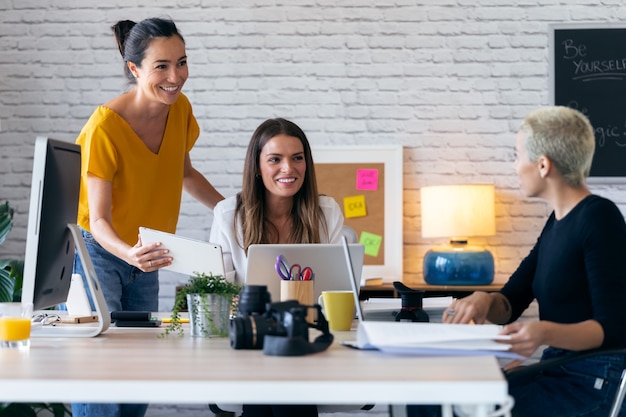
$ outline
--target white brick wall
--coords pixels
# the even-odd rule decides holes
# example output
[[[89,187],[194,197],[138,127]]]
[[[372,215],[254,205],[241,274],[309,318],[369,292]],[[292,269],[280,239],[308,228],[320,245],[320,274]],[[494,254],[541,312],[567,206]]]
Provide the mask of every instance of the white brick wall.
[[[160,7],[147,0],[118,1],[25,0],[0,2],[0,200],[9,200],[17,210],[14,231],[0,249],[0,256],[23,256],[34,136],[44,134],[72,141],[94,108],[123,91],[122,61],[109,29],[116,20],[169,15],[176,21],[187,41],[191,77],[185,87],[203,131],[192,156],[197,167],[227,196],[238,192],[245,148],[253,129],[264,119],[281,115],[301,125],[314,145],[374,143],[391,143],[404,145],[404,267],[407,283],[421,280],[421,259],[427,248],[436,242],[420,239],[419,188],[424,185],[459,182],[494,182],[497,190],[497,235],[484,241],[496,255],[497,280],[503,282],[535,240],[547,213],[544,203],[521,198],[512,166],[514,132],[528,110],[548,104],[548,24],[552,22],[617,22],[626,20],[625,0],[602,1],[514,0],[240,0],[232,3],[207,0],[159,0]],[[213,215],[185,195],[179,225],[179,233],[198,238],[207,238]],[[626,210],[625,185],[594,185],[593,190],[612,198]],[[164,278],[162,309],[169,309],[175,278]]]

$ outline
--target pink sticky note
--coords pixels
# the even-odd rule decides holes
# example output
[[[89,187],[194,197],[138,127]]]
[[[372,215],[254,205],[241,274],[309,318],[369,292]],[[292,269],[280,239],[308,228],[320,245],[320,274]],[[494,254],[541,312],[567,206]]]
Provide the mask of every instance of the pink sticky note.
[[[356,190],[378,190],[378,169],[357,169],[356,178]]]

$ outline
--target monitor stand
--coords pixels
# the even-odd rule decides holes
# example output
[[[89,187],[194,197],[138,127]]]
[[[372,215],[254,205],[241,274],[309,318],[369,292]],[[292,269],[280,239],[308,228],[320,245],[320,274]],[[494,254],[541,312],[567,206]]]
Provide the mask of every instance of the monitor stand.
[[[42,326],[34,329],[31,333],[31,337],[94,337],[99,335],[108,329],[111,323],[107,305],[98,280],[97,276],[80,230],[76,224],[68,224],[68,228],[72,235],[86,278],[88,285],[88,289],[92,297],[96,311],[97,321],[92,323],[76,324],[58,324],[54,326],[50,325]]]

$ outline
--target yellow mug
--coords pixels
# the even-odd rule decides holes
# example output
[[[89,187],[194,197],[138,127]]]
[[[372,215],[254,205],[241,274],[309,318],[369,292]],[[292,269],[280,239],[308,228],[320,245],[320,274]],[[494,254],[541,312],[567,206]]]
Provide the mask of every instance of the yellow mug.
[[[350,330],[353,322],[355,311],[354,296],[352,291],[322,291],[322,292],[317,302],[322,306],[324,314],[329,323],[330,330],[342,331],[346,331]]]

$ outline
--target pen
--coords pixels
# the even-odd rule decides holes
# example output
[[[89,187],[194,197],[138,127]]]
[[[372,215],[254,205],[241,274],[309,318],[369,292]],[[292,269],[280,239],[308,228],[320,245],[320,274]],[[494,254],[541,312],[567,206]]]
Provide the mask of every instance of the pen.
[[[177,321],[180,323],[189,323],[189,319],[187,318],[179,318]],[[173,320],[170,318],[163,318],[162,321],[164,323],[171,323]]]

